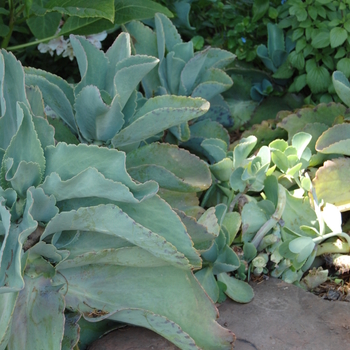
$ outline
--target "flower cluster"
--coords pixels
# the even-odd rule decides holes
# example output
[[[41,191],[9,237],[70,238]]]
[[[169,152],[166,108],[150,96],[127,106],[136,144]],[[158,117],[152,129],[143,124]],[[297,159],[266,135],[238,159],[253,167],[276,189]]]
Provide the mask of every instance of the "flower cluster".
[[[74,53],[73,48],[70,42],[70,38],[66,39],[62,36],[61,36],[51,40],[46,44],[42,43],[38,44],[38,49],[41,53],[45,53],[49,52],[52,57],[56,51],[57,56],[62,54],[62,57],[69,57],[70,60],[73,60],[75,56]],[[87,41],[88,40],[99,49],[102,47],[101,42],[106,38],[107,34],[104,30],[102,33],[86,36]],[[59,28],[57,34],[60,30]]]

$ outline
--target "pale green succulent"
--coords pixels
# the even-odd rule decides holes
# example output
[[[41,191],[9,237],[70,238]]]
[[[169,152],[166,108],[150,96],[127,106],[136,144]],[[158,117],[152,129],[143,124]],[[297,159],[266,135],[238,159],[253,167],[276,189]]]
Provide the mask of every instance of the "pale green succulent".
[[[141,81],[159,62],[158,58],[142,55],[131,55],[130,35],[126,33],[121,33],[106,53],[98,49],[83,37],[71,36],[70,38],[78,63],[81,76],[81,80],[78,84],[72,85],[59,77],[41,70],[30,68],[25,69],[26,74],[25,79],[26,85],[38,87],[42,95],[45,105],[50,107],[55,117],[63,121],[74,135],[83,143],[102,145],[109,145],[117,149],[129,150],[137,148],[141,142],[158,135],[167,129],[202,115],[209,109],[209,103],[201,98],[190,98],[168,95],[145,99],[136,89]]]
[[[133,37],[133,46],[138,54],[155,56],[159,58],[159,65],[147,74],[142,80],[142,85],[147,98],[157,95],[171,94],[181,96],[202,97],[210,102],[210,109],[201,119],[218,122],[227,127],[233,126],[233,122],[229,108],[220,94],[228,89],[233,83],[230,77],[222,69],[235,59],[235,55],[227,51],[215,48],[208,48],[195,54],[192,41],[188,42],[183,42],[176,28],[168,18],[161,14],[155,14],[155,31],[137,21],[132,21],[125,26],[125,30]],[[192,132],[191,127],[187,123],[169,129],[175,139],[183,142],[188,141]],[[168,139],[174,141],[168,134]]]
[[[0,199],[0,308],[2,312],[0,320],[0,349],[21,350],[25,348],[40,349],[71,349],[78,344],[82,349],[95,338],[120,324],[111,321],[134,324],[152,329],[183,349],[232,349],[233,334],[216,323],[217,311],[191,271],[201,267],[201,259],[193,244],[210,245],[214,237],[205,231],[192,239],[180,219],[167,203],[157,195],[158,186],[156,182],[135,183],[125,169],[125,152],[89,144],[70,145],[54,140],[54,130],[48,123],[43,113],[42,93],[44,100],[81,140],[90,143],[128,144],[125,130],[123,138],[102,128],[110,122],[118,129],[109,111],[120,111],[114,101],[108,106],[101,101],[98,89],[106,88],[107,98],[116,86],[100,86],[97,78],[95,87],[91,85],[88,65],[82,84],[72,87],[60,79],[45,72],[27,69],[26,83],[40,87],[25,89],[24,70],[12,54],[2,51],[0,55],[0,144],[1,176]],[[96,106],[87,103],[91,108],[101,106],[101,114],[85,114],[91,125],[77,115],[79,108],[84,108],[83,97],[96,101]],[[204,112],[206,101],[187,99],[192,103],[187,108],[187,119]],[[91,48],[81,38],[72,38],[75,45],[85,47],[77,56],[89,53]],[[142,125],[144,112],[128,126]],[[128,94],[120,86],[126,105]],[[142,111],[154,110],[145,104]],[[140,142],[142,138],[138,137],[129,142]],[[97,124],[99,133],[92,133]],[[112,100],[121,98],[116,94]]]

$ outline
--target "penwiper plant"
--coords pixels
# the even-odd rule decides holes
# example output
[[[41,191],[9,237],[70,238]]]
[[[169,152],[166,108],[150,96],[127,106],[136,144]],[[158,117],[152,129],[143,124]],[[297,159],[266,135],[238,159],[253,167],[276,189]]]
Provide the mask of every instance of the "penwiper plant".
[[[210,111],[201,118],[216,121],[227,127],[233,126],[233,122],[229,108],[220,94],[228,89],[233,83],[230,77],[222,69],[235,59],[235,55],[227,51],[215,48],[207,48],[195,54],[192,41],[188,42],[183,42],[176,28],[167,17],[160,13],[155,16],[155,31],[139,22],[133,21],[125,25],[125,29],[132,37],[136,53],[158,57],[160,64],[142,79],[142,85],[147,98],[158,95],[171,94],[181,96],[201,97],[210,102]],[[188,123],[170,128],[171,140],[188,141],[191,133]]]
[[[126,33],[121,33],[106,53],[102,52],[83,37],[75,36],[70,37],[77,59],[81,76],[81,81],[75,85],[68,84],[65,80],[47,72],[32,68],[26,68],[26,85],[38,87],[42,95],[45,105],[49,107],[54,118],[58,119],[53,124],[57,127],[63,127],[58,121],[59,119],[81,143],[103,145],[125,150],[131,150],[137,148],[141,143],[171,127],[200,116],[209,109],[209,104],[201,98],[191,98],[169,95],[146,99],[136,90],[139,83],[159,62],[157,58],[144,55],[131,55],[130,35]],[[63,141],[68,140],[66,135]]]
[[[231,349],[234,338],[233,334],[216,323],[217,311],[191,271],[201,268],[201,258],[178,215],[156,194],[159,186],[156,182],[135,183],[125,169],[126,153],[93,144],[70,144],[54,141],[54,130],[44,117],[41,96],[78,137],[94,144],[105,139],[87,139],[88,134],[78,128],[77,117],[69,119],[76,91],[78,96],[93,91],[91,96],[98,96],[96,89],[91,89],[88,81],[73,88],[58,78],[41,71],[27,70],[26,82],[40,87],[25,87],[24,70],[14,56],[3,50],[0,55],[0,104],[1,108],[0,131],[1,186],[0,191],[0,307],[2,314],[0,321],[0,349],[19,350],[29,346],[34,349],[71,349],[76,346],[83,348],[96,337],[124,322],[150,328],[183,349]],[[194,117],[202,112],[203,100],[196,100],[187,113]],[[98,122],[107,120],[108,112],[99,114]],[[207,234],[204,240],[210,241],[214,238]],[[54,104],[60,98],[65,104]],[[59,93],[54,97],[50,92]]]

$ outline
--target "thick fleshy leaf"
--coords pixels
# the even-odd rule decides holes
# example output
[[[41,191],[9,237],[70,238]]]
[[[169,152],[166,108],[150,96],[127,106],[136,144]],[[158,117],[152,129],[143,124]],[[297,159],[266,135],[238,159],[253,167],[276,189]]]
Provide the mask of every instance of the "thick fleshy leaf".
[[[309,124],[318,123],[322,123],[330,127],[332,126],[337,116],[347,116],[347,109],[344,105],[335,103],[325,104],[323,103],[314,108],[304,108],[300,110],[296,113],[291,114],[284,118],[278,125],[280,127],[288,131],[288,138],[291,142],[293,136],[304,128]]]
[[[201,252],[209,249],[213,243],[213,242],[216,237],[214,234],[210,233],[204,225],[199,223],[192,217],[188,216],[182,211],[175,209],[175,211],[179,216],[182,221],[186,227],[186,229],[192,240],[194,244],[195,249]]]
[[[241,217],[239,213],[237,212],[227,212],[224,217],[221,228],[223,229],[226,236],[226,244],[230,247],[237,234],[240,228],[241,224]]]
[[[26,86],[26,94],[30,107],[31,111],[34,116],[39,116],[44,117],[45,115],[45,107],[44,103],[40,89],[36,86],[35,87],[31,86]]]
[[[201,146],[214,158],[215,162],[219,162],[225,158],[227,153],[227,145],[223,140],[217,139],[207,139],[202,142]]]
[[[35,129],[38,135],[38,137],[43,149],[50,145],[54,145],[55,143],[54,135],[55,133],[55,129],[48,123],[47,119],[38,116],[34,116],[33,119]]]
[[[109,318],[120,322],[126,322],[135,325],[151,329],[153,331],[161,335],[170,341],[178,347],[182,349],[195,350],[200,350],[200,348],[196,346],[195,342],[187,333],[182,330],[180,326],[171,321],[164,316],[158,315],[152,312],[141,309],[127,309],[119,311],[112,314]]]
[[[47,105],[54,111],[55,115],[64,121],[74,133],[78,134],[72,106],[72,101],[70,101],[69,97],[61,87],[56,82],[52,82],[48,80],[46,76],[45,77],[38,74],[32,74],[26,73],[26,84],[32,86],[38,86],[43,96],[44,101],[45,105]],[[66,90],[71,92],[68,87]]]
[[[302,156],[304,151],[311,140],[312,136],[311,135],[304,132],[300,132],[296,134],[295,134],[292,139],[292,146],[296,148],[298,157],[300,160]]]
[[[117,63],[131,56],[131,52],[130,37],[131,36],[126,33],[121,33],[116,39],[113,43],[111,47],[107,50],[106,55],[109,60],[109,69],[107,79],[109,75],[113,77],[114,77],[115,73],[115,67]]]
[[[119,101],[119,96],[116,96],[113,100],[110,106],[106,105],[101,98],[100,91],[94,86],[89,85],[83,88],[80,93],[76,97],[75,106],[76,113],[75,117],[80,133],[88,142],[99,141],[107,142],[109,140],[121,129],[124,123],[124,118]]]
[[[144,197],[135,197],[128,187],[121,183],[106,178],[94,168],[90,167],[68,180],[63,181],[58,174],[54,172],[45,178],[45,180],[40,187],[44,190],[46,194],[53,195],[56,200],[59,201],[77,198],[85,198],[94,197],[110,199],[110,200],[124,202],[136,203],[156,193],[157,191],[157,186],[154,186],[154,191],[144,195]]]
[[[172,50],[166,57],[166,72],[167,82],[169,89],[169,93],[172,94],[176,95],[178,93],[180,82],[180,75],[186,63],[185,61],[177,57],[173,57],[176,55],[175,54]]]
[[[234,168],[237,168],[242,165],[253,149],[258,139],[254,136],[249,136],[246,138],[242,138],[239,142],[235,147],[233,153],[233,164]]]
[[[105,54],[109,61],[109,64],[106,79],[106,90],[111,96],[115,96],[113,92],[115,90],[114,85],[114,78],[117,71],[116,68],[117,64],[123,60],[131,56],[131,52],[130,35],[127,33],[121,33],[117,38],[112,45]]]
[[[236,253],[227,245],[225,245],[223,249],[221,251],[213,265],[213,274],[217,275],[223,272],[230,272],[238,269],[240,265],[240,261]]]
[[[178,33],[176,28],[172,23],[165,15],[161,14],[156,14],[155,19],[156,31],[157,35],[158,57],[162,60],[165,54],[165,51],[170,52],[172,51],[174,46],[182,42],[181,36]]]
[[[223,283],[227,286],[225,293],[227,295],[233,300],[240,303],[246,303],[250,302],[253,298],[254,296],[254,292],[251,286],[247,283],[230,276],[226,273],[222,273],[217,276],[218,281],[222,282]]]
[[[289,248],[291,252],[297,254],[296,258],[298,262],[301,262],[308,258],[315,246],[315,244],[312,239],[313,238],[307,237],[298,237],[290,242],[289,244]]]
[[[135,40],[133,42],[133,46],[135,47],[137,54],[145,55],[158,56],[157,41],[156,35],[150,28],[146,26],[142,23],[137,21],[133,21],[125,25],[126,29]],[[142,81],[142,85],[145,91],[146,98],[151,98],[156,90],[161,84],[159,78],[157,69],[153,69]]]
[[[323,166],[319,168],[313,181],[317,196],[320,201],[322,199],[326,202],[336,205],[340,211],[345,211],[350,209],[350,184],[349,180],[350,162],[350,158],[338,158],[332,160],[326,161]]]
[[[32,117],[26,105],[20,102],[17,104],[17,119],[22,121],[16,134],[13,138],[3,157],[3,165],[1,171],[1,183],[3,188],[7,188],[9,185],[5,177],[9,179],[14,176],[21,162],[36,163],[39,170],[40,182],[45,170],[45,160],[43,150],[34,127]],[[5,160],[12,159],[11,164]],[[5,161],[6,163],[7,170],[5,168]]]
[[[41,222],[47,223],[58,213],[58,209],[55,204],[56,204],[56,200],[53,196],[45,194],[41,188],[36,188],[32,187],[28,189],[33,199],[33,204],[30,209],[30,213],[34,220]]]
[[[5,149],[8,147],[12,138],[18,130],[21,122],[21,118],[13,118],[17,113],[17,102],[22,102],[28,107],[30,107],[26,98],[24,79],[24,74],[23,69],[19,61],[18,62],[13,54],[2,50],[0,56],[0,104],[1,108],[0,129],[0,148]],[[6,74],[4,73],[6,68]]]
[[[101,205],[96,207],[81,208],[77,211],[63,212],[59,214],[49,222],[41,238],[42,239],[57,232],[73,230],[90,231],[99,232],[112,235],[123,238],[132,243],[141,247],[155,256],[160,258],[176,266],[186,269],[190,267],[189,262],[186,257],[162,237],[137,223],[119,208],[113,205]]]
[[[331,128],[325,131],[316,142],[316,150],[322,153],[329,154],[336,153],[350,156],[350,124],[343,123],[345,124],[341,124],[335,125]]]
[[[106,249],[82,254],[72,259],[69,258],[58,264],[57,267],[62,270],[94,264],[102,264],[137,267],[156,267],[169,265],[168,263],[161,259],[156,257],[142,248],[134,246],[135,247],[124,247],[116,249]]]
[[[228,51],[217,48],[210,48],[207,53],[206,58],[204,65],[204,69],[215,68],[223,69],[224,68],[236,58],[236,55],[235,55]]]
[[[3,160],[3,170],[5,174],[5,179],[16,192],[19,198],[25,198],[27,189],[31,186],[37,186],[40,184],[42,177],[42,172],[40,167],[37,163],[31,162],[21,161],[18,165],[17,169],[13,169],[14,162],[14,158],[8,158]]]
[[[203,214],[205,210],[199,205],[199,200],[197,194],[193,192],[187,193],[172,191],[160,188],[157,194],[168,203],[170,204],[173,209],[177,209],[183,211],[187,215],[193,217],[197,219]]]
[[[201,260],[197,251],[193,248],[193,244],[185,227],[179,218],[176,213],[174,213],[170,205],[156,195],[148,199],[137,204],[131,204],[118,202],[118,206],[134,220],[138,223],[160,236],[177,248],[177,250],[184,254],[195,268],[201,267]]]
[[[193,97],[201,97],[205,99],[210,100],[219,94],[227,90],[232,86],[233,82],[231,78],[227,74],[221,70],[217,68],[210,68],[206,72],[202,74],[200,82],[197,86],[193,91],[191,95]]]
[[[81,317],[81,313],[66,313],[65,315],[64,330],[64,336],[62,342],[62,350],[70,350],[76,346],[79,340],[80,332],[80,328],[78,324],[78,323]]]
[[[135,323],[148,328],[150,324],[146,322],[151,313],[167,318],[175,323],[174,327],[178,326],[191,337],[195,340],[197,346],[201,348],[207,348],[215,350],[232,348],[232,334],[216,323],[217,311],[190,271],[184,271],[175,267],[139,268],[97,265],[88,266],[89,275],[85,273],[87,267],[60,270],[68,282],[70,287],[66,297],[67,306],[79,309],[87,313],[91,312],[91,308],[103,310],[108,313],[125,310],[124,316],[119,317],[117,321]],[[162,323],[154,329],[171,341],[178,339]],[[145,310],[146,314],[140,312],[139,317],[131,318],[127,312],[129,308]],[[56,275],[58,284],[66,282],[60,275]],[[134,281],[138,281],[138,285],[143,288],[133,288]],[[170,302],[178,307],[163,307]],[[113,276],[113,278],[106,278],[106,276]],[[124,283],[119,283],[120,279]]]
[[[131,56],[117,63],[115,67],[116,73],[114,77],[114,92],[120,96],[119,100],[120,102],[121,108],[124,108],[130,96],[137,86],[146,75],[157,65],[159,61],[158,58],[141,55],[137,55],[135,56]]]
[[[285,227],[299,234],[303,235],[303,232],[300,228],[300,226],[304,225],[318,228],[317,219],[315,212],[311,207],[309,201],[304,199],[293,196],[286,190],[286,199],[287,197],[285,208],[283,212],[282,219],[285,223]]]
[[[118,147],[123,146],[144,140],[164,130],[200,116],[206,112],[209,108],[209,103],[202,99],[198,98],[195,99],[186,97],[170,96],[165,95],[153,98],[148,100],[140,110],[136,114],[134,117],[134,122],[122,130],[111,140],[114,147]]]
[[[208,166],[201,160],[197,156],[193,155],[187,151],[179,148],[174,145],[155,143],[142,147],[132,152],[128,153],[126,165],[129,173],[133,178],[141,182],[149,180],[154,180],[158,182],[161,187],[176,191],[190,192],[194,191],[196,192],[206,190],[211,184],[211,178]]]
[[[202,142],[206,139],[218,139],[223,141],[227,144],[229,144],[229,136],[227,130],[219,123],[215,121],[207,120],[203,120],[198,122],[197,122],[190,126],[191,136],[190,140],[181,144],[181,146],[187,148],[197,154],[203,154],[207,157],[213,162],[215,162],[214,158],[210,158],[210,154],[205,151],[201,146]]]
[[[15,307],[18,295],[18,292],[14,292],[12,293],[8,293],[0,294],[0,306],[2,311],[0,319],[0,348],[1,350],[5,349],[10,336],[11,329],[12,317]]]
[[[205,62],[207,53],[208,53],[208,49],[201,51],[190,60],[186,64],[184,68],[181,73],[181,83],[179,87],[178,95],[191,95],[195,86],[195,82],[199,80],[199,76],[202,71],[203,66]]]
[[[83,144],[75,145],[68,145],[64,143],[60,143],[55,147],[50,146],[45,149],[46,161],[46,170],[45,177],[53,173],[57,173],[63,181],[70,179],[84,171],[89,167],[96,168],[106,179],[110,179],[116,182],[119,182],[127,186],[136,198],[140,199],[151,194],[155,193],[158,186],[155,182],[151,181],[144,184],[136,184],[126,172],[125,163],[125,153],[112,149],[102,148],[95,146],[88,146]]]
[[[244,205],[243,209],[241,213],[242,221],[242,238],[244,242],[250,241],[254,236],[257,231],[262,227],[269,218],[268,217],[265,211],[260,208],[255,202],[250,202]]]
[[[51,83],[58,86],[62,91],[72,105],[74,104],[74,90],[73,86],[68,83],[67,82],[67,81],[62,78],[58,76],[43,70],[30,67],[25,67],[24,69],[26,76],[26,80],[28,75],[30,75],[39,76],[44,78]],[[28,84],[27,79],[26,81],[26,85],[36,85],[34,84]],[[43,90],[48,87],[47,86],[43,86]]]
[[[59,291],[62,286],[52,286],[50,280],[43,277],[32,278],[25,276],[25,287],[19,294],[13,316],[11,331],[8,347],[12,349],[26,349],[30,343],[35,349],[60,349],[63,336],[64,326],[64,307],[65,309],[64,297]],[[50,334],[49,338],[46,334]]]
[[[76,57],[78,62],[81,79],[80,83],[77,84],[75,88],[75,95],[77,95],[84,87],[88,85],[92,85],[96,86],[100,90],[105,90],[106,86],[106,77],[108,66],[108,59],[103,52],[86,39],[83,37],[70,35],[70,41],[74,50],[74,53]]]
[[[341,72],[337,71],[333,73],[332,79],[335,90],[340,99],[349,107],[350,105],[350,84],[348,80],[345,75]]]
[[[213,302],[216,303],[219,297],[219,288],[215,278],[211,267],[206,267],[195,273],[195,276]]]

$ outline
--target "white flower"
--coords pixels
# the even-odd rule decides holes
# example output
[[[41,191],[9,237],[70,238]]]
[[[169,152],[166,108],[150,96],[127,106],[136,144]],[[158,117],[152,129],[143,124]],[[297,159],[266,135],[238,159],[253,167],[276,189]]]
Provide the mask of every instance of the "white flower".
[[[38,45],[38,49],[41,53],[45,53],[49,52],[52,57],[56,51],[57,56],[62,54],[62,57],[68,57],[72,61],[75,57],[73,49],[69,39],[65,40],[63,36],[54,39],[45,44],[42,43]],[[101,43],[107,36],[107,34],[104,30],[102,33],[86,36],[86,39],[89,41],[99,49],[103,48],[102,47]],[[57,34],[61,31],[59,27],[56,33]]]
[[[57,55],[63,54],[61,53],[66,50],[67,46],[67,41],[63,39],[65,38],[62,35],[61,37],[54,39],[50,40],[47,44],[44,44],[42,43],[38,45],[38,50],[43,53],[49,52],[52,57],[55,51]]]
[[[48,44],[41,43],[38,45],[38,49],[41,53],[45,53],[49,52],[52,57],[54,53],[54,52],[50,47]]]
[[[88,40],[99,49],[103,48],[102,47],[101,42],[102,41],[107,37],[107,35],[106,31],[104,31],[98,34],[95,34],[86,36],[87,41]]]
[[[72,61],[73,60],[75,56],[74,53],[73,48],[69,40],[68,41],[66,48],[63,53],[62,56],[63,57],[70,57],[68,58]]]

